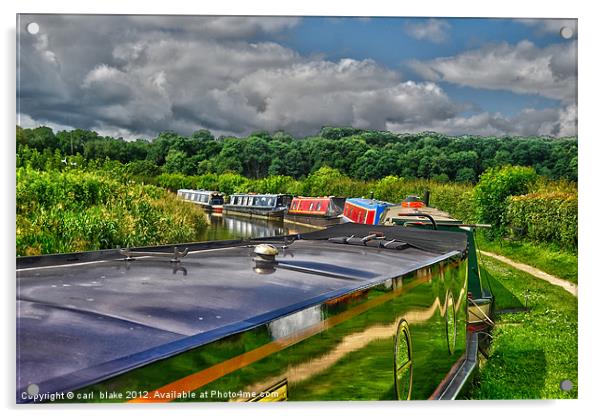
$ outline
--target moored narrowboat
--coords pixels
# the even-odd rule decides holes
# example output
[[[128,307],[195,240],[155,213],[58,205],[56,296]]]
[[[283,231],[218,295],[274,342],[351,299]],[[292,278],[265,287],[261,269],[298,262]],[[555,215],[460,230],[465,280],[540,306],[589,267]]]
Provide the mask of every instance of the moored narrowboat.
[[[292,199],[291,204],[285,216],[285,221],[294,222],[318,226],[330,226],[340,223],[345,202],[345,198],[337,197],[309,197],[297,196]]]
[[[375,225],[381,223],[382,215],[388,207],[393,206],[392,203],[372,199],[360,198],[347,198],[345,204],[343,214],[343,221],[355,223]]]
[[[479,276],[468,272],[469,243],[465,233],[396,226],[347,224],[301,235],[260,239],[221,241],[129,249],[17,258],[17,402],[124,402],[433,399],[454,399],[478,363],[477,336],[466,327],[468,299],[482,287]]]
[[[292,195],[282,194],[265,194],[243,193],[236,193],[231,195],[229,203],[224,205],[224,213],[229,214],[236,214],[251,217],[276,218],[282,218],[290,205],[292,199]]]
[[[490,335],[487,331],[493,324],[492,318],[495,310],[495,299],[488,286],[477,286],[477,283],[481,283],[481,277],[477,245],[474,232],[476,228],[490,228],[488,224],[468,224],[437,208],[428,206],[429,194],[427,191],[425,201],[416,196],[408,196],[400,206],[390,206],[384,213],[382,219],[384,225],[395,225],[418,228],[459,232],[466,234],[468,242],[468,259],[469,275],[478,276],[469,282],[467,327],[469,331],[475,333],[477,337],[479,350],[483,352],[487,351],[490,343]]]
[[[222,193],[215,191],[201,190],[179,189],[176,194],[185,201],[194,203],[202,207],[209,212],[222,213],[224,201],[224,196]]]

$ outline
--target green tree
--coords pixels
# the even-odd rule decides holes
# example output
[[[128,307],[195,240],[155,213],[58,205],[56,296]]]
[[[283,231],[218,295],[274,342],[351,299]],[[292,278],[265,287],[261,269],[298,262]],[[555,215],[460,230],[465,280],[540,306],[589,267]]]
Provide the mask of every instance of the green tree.
[[[493,168],[488,170],[482,174],[479,181],[474,190],[474,198],[476,206],[476,212],[480,221],[491,224],[495,233],[501,233],[503,224],[504,215],[507,205],[506,199],[510,196],[516,196],[525,194],[529,192],[529,187],[535,183],[537,176],[535,171],[532,167],[510,166],[505,166],[500,168]]]

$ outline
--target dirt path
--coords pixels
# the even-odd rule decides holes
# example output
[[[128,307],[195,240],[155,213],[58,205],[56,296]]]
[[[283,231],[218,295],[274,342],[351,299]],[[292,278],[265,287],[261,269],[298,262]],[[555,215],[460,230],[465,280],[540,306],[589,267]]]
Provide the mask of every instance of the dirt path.
[[[558,278],[529,265],[518,262],[497,254],[484,251],[480,251],[481,254],[488,256],[505,263],[515,268],[528,273],[538,278],[563,288],[577,298],[578,288],[577,284],[571,282],[563,279]]]

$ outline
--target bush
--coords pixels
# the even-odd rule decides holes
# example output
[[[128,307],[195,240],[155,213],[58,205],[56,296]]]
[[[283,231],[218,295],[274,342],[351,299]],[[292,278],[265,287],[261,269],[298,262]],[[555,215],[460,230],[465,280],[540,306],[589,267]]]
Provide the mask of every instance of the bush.
[[[479,221],[492,224],[493,232],[497,234],[501,234],[507,203],[506,199],[510,196],[522,195],[528,193],[530,188],[535,182],[537,178],[535,170],[531,167],[511,166],[506,166],[499,168],[491,168],[482,174],[478,183],[474,189],[474,199],[476,216]]]
[[[555,243],[566,249],[573,251],[577,249],[578,243],[578,198],[576,193],[556,192],[533,193],[521,196],[513,196],[508,199],[508,206],[505,212],[504,223],[508,232],[516,238],[526,238],[535,242],[542,242]]]

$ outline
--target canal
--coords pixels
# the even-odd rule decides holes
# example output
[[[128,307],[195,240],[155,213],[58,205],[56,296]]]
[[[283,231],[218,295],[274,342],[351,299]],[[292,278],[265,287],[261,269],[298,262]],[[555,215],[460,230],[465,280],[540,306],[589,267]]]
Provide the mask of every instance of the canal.
[[[254,238],[301,233],[314,231],[315,228],[295,224],[287,223],[281,220],[271,220],[256,218],[249,218],[223,214],[218,214],[206,213],[207,225],[208,225],[199,238],[200,241],[207,241],[231,239],[244,238]]]

